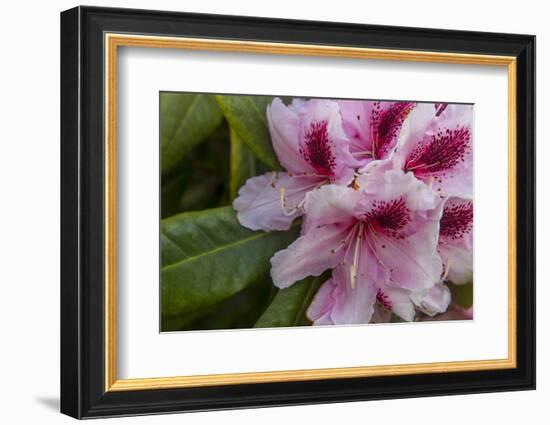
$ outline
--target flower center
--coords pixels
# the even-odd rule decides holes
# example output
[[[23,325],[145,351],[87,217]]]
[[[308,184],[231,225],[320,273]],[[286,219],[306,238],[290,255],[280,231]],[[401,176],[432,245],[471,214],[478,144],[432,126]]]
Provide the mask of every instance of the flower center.
[[[455,202],[451,200],[447,202],[446,206],[444,208],[440,222],[440,235],[451,239],[456,240],[471,232],[473,223],[473,204],[471,201],[461,202]]]
[[[381,110],[380,102],[375,102],[371,117],[371,125],[373,145],[372,157],[376,159],[383,158],[392,149],[396,142],[402,127],[403,123],[414,106],[414,103],[408,102],[400,102],[392,103],[390,107],[385,110]]]
[[[318,122],[312,122],[308,131],[305,136],[305,146],[300,148],[300,153],[315,169],[319,174],[332,176],[335,165],[335,159],[328,134],[326,121],[320,121]]]
[[[378,255],[376,248],[371,239],[374,234],[381,232],[395,239],[404,239],[405,237],[398,232],[410,221],[410,211],[407,207],[403,198],[399,198],[391,201],[375,201],[370,211],[362,215],[350,228],[345,238],[340,243],[338,247],[332,250],[333,254],[341,249],[345,248],[344,259],[341,264],[347,263],[349,266],[349,277],[351,288],[355,288],[358,276],[361,276],[359,269],[362,255],[363,257],[362,247],[363,241],[367,244],[371,252],[376,258],[379,264],[387,269],[392,274],[394,269],[387,267]],[[387,248],[383,244],[382,249]]]
[[[431,136],[431,140],[427,143],[419,143],[416,148],[412,151],[405,166],[405,171],[414,171],[415,175],[427,175],[435,173],[440,173],[450,169],[459,163],[464,161],[466,156],[470,151],[470,144],[471,134],[469,129],[465,127],[458,127],[453,130],[449,129],[444,130],[440,129],[436,135]]]
[[[396,239],[401,239],[405,238],[398,232],[410,221],[410,212],[403,198],[399,198],[391,201],[374,201],[371,210],[367,213],[363,215],[362,220],[366,222],[368,228],[375,231],[380,231]]]

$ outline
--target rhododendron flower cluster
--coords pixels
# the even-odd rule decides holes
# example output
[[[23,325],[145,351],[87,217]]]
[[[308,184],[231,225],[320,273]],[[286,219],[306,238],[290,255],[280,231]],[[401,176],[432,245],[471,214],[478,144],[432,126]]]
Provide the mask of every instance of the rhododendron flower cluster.
[[[389,322],[393,314],[405,321],[415,321],[448,312],[452,295],[445,281],[460,285],[472,281],[473,193],[472,105],[462,105],[316,99],[308,100],[294,99],[288,106],[276,97],[266,111],[273,148],[284,170],[249,178],[233,203],[239,222],[248,229],[265,231],[286,230],[301,215],[301,234],[292,244],[271,258],[271,276],[275,285],[282,290],[309,276],[318,276],[331,269],[331,277],[321,285],[307,311],[307,316],[315,325]],[[471,310],[463,317],[471,318]]]

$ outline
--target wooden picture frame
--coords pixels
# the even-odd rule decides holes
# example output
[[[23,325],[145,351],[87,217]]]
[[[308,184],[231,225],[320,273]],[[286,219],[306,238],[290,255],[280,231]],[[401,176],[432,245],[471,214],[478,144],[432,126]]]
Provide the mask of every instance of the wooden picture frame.
[[[535,36],[504,34],[210,15],[108,8],[78,7],[61,13],[61,223],[61,412],[77,418],[332,402],[534,389],[535,385]],[[356,367],[137,379],[117,379],[116,264],[116,130],[117,50],[122,46],[241,52],[387,60],[409,62],[477,64],[505,67],[508,73],[508,147],[509,151],[508,212],[509,240],[508,253],[508,357],[504,359],[382,366]]]

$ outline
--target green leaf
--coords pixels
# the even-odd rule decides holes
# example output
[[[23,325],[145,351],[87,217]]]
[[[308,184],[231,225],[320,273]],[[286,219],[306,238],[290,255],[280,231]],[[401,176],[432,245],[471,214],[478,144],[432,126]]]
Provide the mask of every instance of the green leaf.
[[[231,129],[230,134],[231,149],[230,158],[231,171],[230,184],[230,195],[232,200],[236,198],[239,190],[245,183],[247,179],[256,175],[257,173],[256,160],[253,154],[237,135],[233,129]]]
[[[390,323],[402,323],[407,322],[399,316],[393,313],[392,313],[390,317]]]
[[[180,211],[186,211],[201,210],[206,208],[210,208],[218,206],[217,200],[219,196],[220,187],[222,183],[217,175],[204,175],[199,179],[193,177],[187,186],[179,203]]]
[[[227,121],[238,136],[248,147],[254,154],[259,159],[274,170],[279,170],[281,167],[272,146],[271,140],[268,128],[266,113],[267,106],[272,102],[273,97],[269,96],[246,96],[216,95],[215,97]]]
[[[252,284],[243,290],[229,298],[215,304],[202,309],[175,316],[162,316],[162,331],[206,330],[219,329],[224,329],[251,328],[267,306],[272,285],[271,281],[268,276],[264,276],[259,281]]]
[[[191,169],[187,168],[168,178],[162,177],[161,196],[161,218],[169,217],[181,211],[180,206],[180,201],[186,189],[186,185],[190,176]]]
[[[447,282],[448,287],[451,291],[451,297],[452,301],[462,307],[467,308],[471,307],[473,303],[473,284],[469,283],[462,285],[457,285]]]
[[[270,268],[269,260],[274,253],[286,247],[299,235],[299,221],[287,232],[253,232],[241,226],[238,222],[231,206],[201,211],[183,213],[163,220],[161,224],[161,299],[163,315],[175,315],[200,309],[216,303],[237,293],[263,276]]]
[[[314,296],[319,288],[328,278],[329,273],[325,273],[318,277],[309,277],[285,289],[279,291],[272,302],[254,326],[255,328],[276,327],[286,327],[312,325],[305,314]]]
[[[161,169],[164,174],[175,166],[185,154],[211,134],[221,124],[223,116],[212,95],[177,93],[161,93],[160,98],[161,151]]]
[[[197,320],[204,316],[215,312],[220,303],[208,307],[194,311],[185,313],[178,315],[169,316],[164,314],[161,315],[161,332],[181,331],[188,330],[193,330],[192,323]],[[227,301],[225,299],[222,303]]]
[[[230,174],[228,157],[230,153],[229,127],[224,122],[204,141],[185,156],[175,168],[161,176],[162,191],[161,204],[161,217],[165,218],[186,211],[207,209],[226,205],[230,202],[229,191]]]

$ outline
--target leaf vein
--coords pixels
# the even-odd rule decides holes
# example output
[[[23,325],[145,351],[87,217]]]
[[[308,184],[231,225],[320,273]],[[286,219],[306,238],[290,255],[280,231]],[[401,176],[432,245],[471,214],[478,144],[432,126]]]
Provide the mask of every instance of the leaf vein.
[[[262,113],[258,106],[255,104],[251,98],[247,97],[248,102],[252,105],[252,109],[256,110],[255,111],[260,117],[262,121],[266,127],[267,129],[267,119],[265,115],[265,113]]]
[[[183,119],[181,120],[179,125],[175,131],[170,139],[168,144],[166,147],[165,152],[169,152],[174,140],[179,132],[184,126],[187,122],[187,120],[189,116],[195,107],[198,102],[199,98],[200,98],[204,95],[198,94],[191,102],[191,103],[187,109],[187,110]]]
[[[187,262],[191,262],[207,256],[212,255],[218,252],[241,245],[254,240],[264,237],[269,236],[268,232],[259,234],[253,235],[247,238],[243,239],[224,245],[220,246],[208,251],[203,252],[197,255],[191,256],[179,261],[169,265],[163,267],[163,271],[180,266],[182,264]]]
[[[162,232],[162,236],[163,236],[179,250],[182,254],[183,255],[187,255],[181,246],[173,239],[164,232]]]

